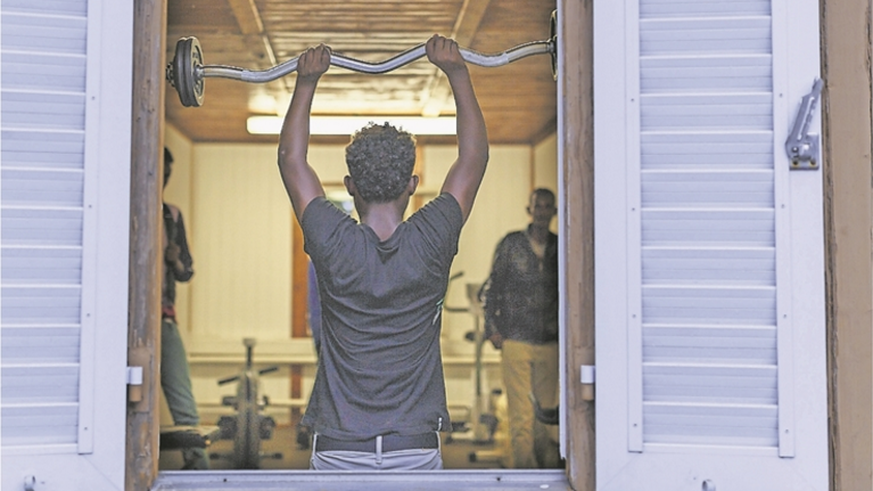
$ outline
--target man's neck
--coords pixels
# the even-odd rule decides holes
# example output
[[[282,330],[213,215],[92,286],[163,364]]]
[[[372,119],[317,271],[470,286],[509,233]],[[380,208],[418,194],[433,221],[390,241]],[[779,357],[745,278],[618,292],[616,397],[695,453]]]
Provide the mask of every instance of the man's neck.
[[[549,230],[547,226],[544,226],[533,223],[531,223],[529,230],[529,235],[531,239],[537,242],[542,244],[546,242],[549,234]]]
[[[374,231],[381,241],[384,241],[391,237],[396,229],[403,220],[403,216],[406,206],[398,200],[384,203],[369,203],[361,207],[359,211],[361,219],[361,223],[365,224]]]

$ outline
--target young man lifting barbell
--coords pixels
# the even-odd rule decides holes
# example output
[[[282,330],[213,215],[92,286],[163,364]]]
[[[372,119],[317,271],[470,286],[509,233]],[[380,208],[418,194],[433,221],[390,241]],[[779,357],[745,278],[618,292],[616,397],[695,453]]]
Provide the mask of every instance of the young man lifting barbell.
[[[426,44],[427,58],[447,75],[457,108],[458,157],[449,170],[439,196],[404,221],[404,212],[420,178],[412,174],[416,154],[413,136],[390,125],[371,124],[356,133],[345,151],[349,174],[343,179],[360,217],[360,223],[328,202],[316,172],[307,161],[311,104],[319,79],[330,67],[331,50],[323,44],[309,49],[299,57],[296,86],[279,140],[279,164],[281,176],[304,234],[304,246],[315,266],[322,305],[321,351],[314,387],[302,424],[314,430],[311,468],[318,470],[427,470],[443,468],[438,432],[450,429],[439,342],[442,304],[461,229],[471,210],[488,161],[488,144],[485,124],[464,59],[455,41],[435,34]]]

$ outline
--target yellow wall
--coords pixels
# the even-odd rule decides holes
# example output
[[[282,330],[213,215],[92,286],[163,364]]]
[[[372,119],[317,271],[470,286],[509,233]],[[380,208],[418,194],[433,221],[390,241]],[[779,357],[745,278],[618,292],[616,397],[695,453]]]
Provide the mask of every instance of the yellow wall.
[[[275,147],[250,145],[209,145],[195,146],[192,174],[192,193],[195,213],[192,219],[192,248],[195,260],[196,280],[192,280],[191,330],[198,348],[222,349],[216,344],[229,340],[237,351],[242,350],[240,340],[244,337],[254,337],[260,340],[288,338],[290,331],[291,284],[290,280],[292,212],[278,174]]]
[[[534,155],[535,174],[533,178],[535,188],[543,187],[551,189],[557,194],[558,191],[557,186],[558,171],[557,164],[557,135],[553,134],[534,147],[533,151]]]
[[[314,371],[311,340],[290,340],[291,308],[291,240],[292,210],[280,179],[276,163],[276,145],[191,144],[170,127],[166,138],[175,158],[174,172],[164,198],[183,210],[196,273],[189,284],[179,288],[179,321],[191,362],[194,388],[205,423],[213,419],[220,396],[233,394],[233,386],[217,387],[216,379],[234,374],[242,367],[243,337],[256,337],[255,360],[267,363],[292,359],[310,364],[304,372],[304,395],[309,392]],[[492,145],[489,166],[472,213],[462,233],[452,273],[464,271],[464,276],[451,284],[447,306],[467,307],[466,283],[480,283],[487,278],[495,246],[505,233],[525,227],[529,220],[525,210],[530,191],[537,185],[557,189],[555,138],[550,138],[534,148],[524,145]],[[474,326],[474,317],[466,313],[445,313],[443,343],[450,405],[470,405],[473,398],[472,343],[463,338]],[[457,154],[455,146],[432,146],[423,148],[422,183],[418,193],[427,198],[436,194]],[[325,184],[340,184],[345,173],[344,145],[313,145],[308,157]],[[288,370],[263,378],[263,391],[273,399],[289,398]],[[485,392],[500,384],[497,353],[487,344]],[[282,419],[288,410],[273,410]]]

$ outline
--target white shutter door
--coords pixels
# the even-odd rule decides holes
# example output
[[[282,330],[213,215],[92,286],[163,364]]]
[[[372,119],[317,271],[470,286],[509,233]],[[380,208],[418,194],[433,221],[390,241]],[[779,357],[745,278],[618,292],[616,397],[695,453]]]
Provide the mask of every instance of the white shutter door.
[[[0,328],[0,387],[0,443],[2,447],[2,489],[20,489],[28,481],[38,489],[122,489],[124,484],[125,386],[129,193],[132,8],[127,3],[92,0],[2,0],[2,155],[0,159],[0,214],[0,289],[2,293]]]
[[[44,10],[7,1],[3,4],[2,119],[2,442],[4,446],[77,444],[79,437],[79,391],[82,294],[86,44],[87,32],[87,2],[69,2],[63,15],[46,15]]]
[[[595,5],[595,214],[597,381],[597,489],[827,489],[825,339],[820,171],[792,171],[782,146],[802,96],[810,91],[818,72],[818,9],[816,1],[759,0],[628,0]]]

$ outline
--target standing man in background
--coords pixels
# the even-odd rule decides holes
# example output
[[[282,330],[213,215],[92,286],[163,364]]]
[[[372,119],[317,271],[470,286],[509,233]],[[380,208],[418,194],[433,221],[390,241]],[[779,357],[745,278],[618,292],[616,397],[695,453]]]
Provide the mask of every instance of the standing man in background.
[[[193,260],[188,247],[182,214],[178,208],[163,202],[163,217],[165,229],[162,294],[161,359],[161,385],[175,426],[199,426],[199,417],[192,389],[187,355],[178,328],[175,311],[176,281],[187,282],[193,275]],[[182,452],[184,463],[183,469],[204,470],[210,468],[203,448],[184,448]],[[173,157],[170,151],[164,148],[164,188],[167,184],[172,171]]]
[[[531,194],[527,211],[532,219],[526,230],[511,232],[502,239],[496,250],[491,273],[484,290],[485,333],[496,349],[502,350],[502,369],[507,398],[513,468],[553,468],[561,466],[557,444],[549,435],[548,427],[536,420],[530,394],[544,407],[557,406],[558,366],[558,285],[557,236],[548,229],[557,210],[554,192],[540,187]]]

